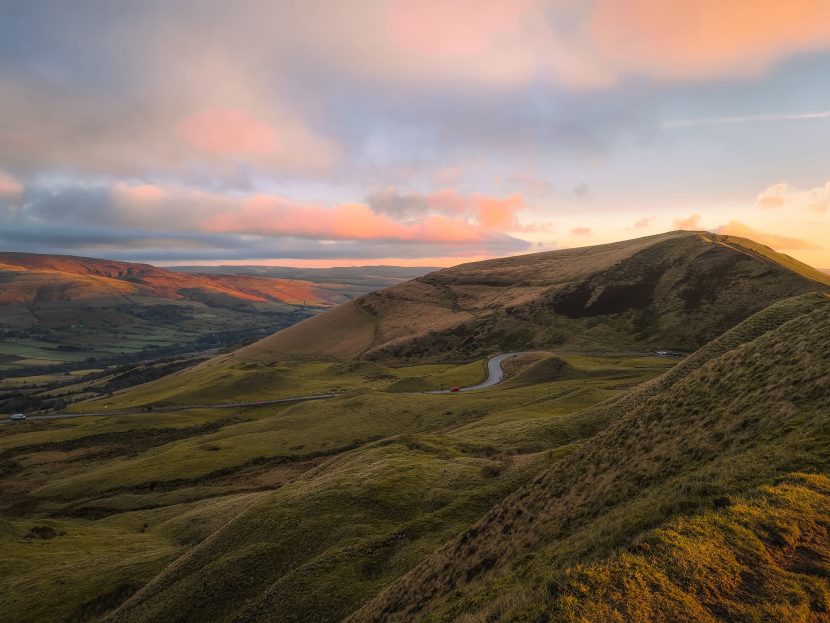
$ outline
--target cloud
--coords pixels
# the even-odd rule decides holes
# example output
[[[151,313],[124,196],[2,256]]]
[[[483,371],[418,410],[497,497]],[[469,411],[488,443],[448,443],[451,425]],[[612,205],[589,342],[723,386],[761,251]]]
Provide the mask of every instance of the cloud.
[[[595,44],[601,55],[619,72],[640,73],[671,80],[698,79],[732,75],[751,75],[759,73],[781,58],[795,53],[830,48],[830,3],[813,0],[733,0],[727,3],[717,0],[698,0],[694,2],[670,3],[659,0],[598,0],[591,21],[591,33]]]
[[[693,214],[686,218],[674,219],[674,225],[677,229],[686,230],[696,230],[700,229],[700,221],[702,217],[700,214]]]
[[[21,183],[11,176],[0,171],[0,199],[14,199],[20,197],[23,192],[23,187]]]
[[[830,181],[824,185],[801,191],[791,189],[787,183],[777,183],[763,190],[757,197],[757,206],[765,209],[788,208],[819,212],[827,212],[830,208]]]
[[[571,234],[581,236],[586,235],[590,235],[593,231],[587,227],[576,227],[571,230]]]
[[[454,218],[468,218],[475,219],[481,228],[494,230],[509,231],[519,227],[517,214],[526,208],[521,192],[502,197],[494,197],[476,193],[469,195],[462,195],[451,189],[443,189],[429,194],[413,193],[402,194],[396,188],[389,188],[370,194],[367,198],[367,203],[375,213],[407,219],[428,215],[442,215]]]
[[[756,230],[745,224],[734,220],[716,229],[715,232],[724,235],[730,235],[748,238],[777,250],[813,250],[822,248],[814,243],[803,239],[768,233]]]
[[[505,180],[507,185],[513,187],[518,187],[523,192],[533,196],[542,197],[550,195],[553,190],[553,185],[548,181],[541,178],[531,171],[527,170],[521,170],[511,173]]]
[[[637,220],[633,225],[633,228],[638,229],[643,229],[647,228],[653,224],[657,217],[651,216],[647,216]]]
[[[221,156],[260,157],[272,154],[278,149],[278,141],[275,128],[253,117],[244,110],[228,108],[219,108],[201,111],[191,115],[179,122],[177,129],[178,136],[189,146],[204,153]]]
[[[667,128],[680,128],[706,126],[716,126],[755,123],[764,123],[794,121],[808,121],[830,119],[830,111],[820,111],[803,113],[746,115],[742,116],[714,117],[695,118],[664,121],[661,125]]]
[[[119,182],[106,186],[35,186],[27,189],[20,209],[0,212],[0,241],[3,247],[23,250],[80,253],[163,260],[183,259],[276,257],[329,258],[496,256],[526,250],[531,244],[494,228],[509,221],[521,200],[515,196],[501,198],[442,191],[425,196],[435,208],[403,218],[384,214],[363,203],[323,204],[297,201],[266,193],[236,196],[183,188]]]

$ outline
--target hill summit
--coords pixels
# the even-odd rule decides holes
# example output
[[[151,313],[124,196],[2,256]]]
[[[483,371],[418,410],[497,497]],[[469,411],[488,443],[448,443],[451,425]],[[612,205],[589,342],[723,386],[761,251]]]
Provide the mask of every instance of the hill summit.
[[[389,362],[468,360],[491,352],[562,347],[573,349],[614,349],[665,348],[692,351],[759,310],[779,300],[807,292],[830,289],[830,276],[748,239],[702,232],[677,231],[615,243],[510,257],[460,265],[369,294],[289,328],[237,352],[236,357],[244,360],[269,361],[295,357],[349,359]]]

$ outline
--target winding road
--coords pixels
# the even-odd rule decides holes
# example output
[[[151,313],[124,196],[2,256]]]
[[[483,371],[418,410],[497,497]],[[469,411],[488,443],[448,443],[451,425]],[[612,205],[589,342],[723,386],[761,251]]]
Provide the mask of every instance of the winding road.
[[[313,395],[242,402],[205,404],[183,405],[145,409],[140,408],[78,413],[58,413],[28,416],[25,421],[53,420],[83,417],[104,416],[130,416],[179,411],[187,409],[210,408],[219,409],[258,406],[294,402],[329,399],[341,395],[337,393],[326,393]],[[504,381],[504,371],[501,364],[509,358],[526,353],[520,352],[512,352],[491,356],[486,363],[487,376],[485,380],[475,385],[459,388],[458,392],[465,392],[489,388],[499,384]],[[450,390],[435,390],[418,393],[431,394],[442,394],[457,393]],[[0,424],[12,422],[8,419],[1,419]]]
[[[458,392],[464,392],[478,390],[492,387],[504,381],[504,371],[501,364],[507,359],[526,353],[522,352],[510,352],[491,356],[487,361],[486,367],[487,371],[487,376],[485,380],[475,385],[459,388]],[[444,394],[451,393],[451,390],[437,390],[423,393],[436,394]]]

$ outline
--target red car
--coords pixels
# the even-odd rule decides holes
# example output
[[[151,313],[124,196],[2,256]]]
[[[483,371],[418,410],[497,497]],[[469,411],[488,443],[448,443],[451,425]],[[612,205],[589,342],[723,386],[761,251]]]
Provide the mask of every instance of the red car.
[[[460,387],[456,386],[457,387],[452,387],[450,390],[450,392],[458,392],[460,391]]]

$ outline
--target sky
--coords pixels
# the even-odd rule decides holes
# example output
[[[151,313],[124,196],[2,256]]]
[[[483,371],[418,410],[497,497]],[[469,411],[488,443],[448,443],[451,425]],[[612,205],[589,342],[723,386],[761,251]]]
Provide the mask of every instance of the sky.
[[[313,266],[384,264],[446,266],[477,259],[603,243],[684,228],[750,237],[819,268],[830,268],[830,0],[233,0],[0,0],[0,250],[71,254],[167,264],[263,264]]]

